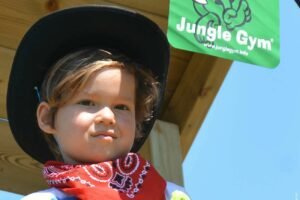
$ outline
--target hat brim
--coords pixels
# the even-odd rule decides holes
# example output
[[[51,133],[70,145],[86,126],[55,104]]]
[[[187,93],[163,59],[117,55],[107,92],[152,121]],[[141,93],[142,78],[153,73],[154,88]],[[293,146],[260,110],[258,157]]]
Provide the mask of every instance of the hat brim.
[[[160,84],[160,96],[157,106],[154,111],[154,118],[143,124],[144,137],[137,141],[132,148],[132,152],[137,152],[143,144],[145,140],[150,132],[159,111],[165,87],[169,60],[169,45],[164,34],[156,24],[147,18],[135,12],[120,8],[105,6],[83,6],[58,11],[44,17],[35,23],[27,32],[21,42],[16,52],[12,67],[8,86],[7,101],[7,112],[10,126],[15,139],[19,145],[25,152],[38,161],[43,163],[54,158],[38,127],[36,116],[36,109],[38,104],[38,100],[34,90],[35,86],[39,87],[48,69],[57,59],[73,50],[81,47],[94,46],[115,49],[125,54],[132,59],[150,69]]]

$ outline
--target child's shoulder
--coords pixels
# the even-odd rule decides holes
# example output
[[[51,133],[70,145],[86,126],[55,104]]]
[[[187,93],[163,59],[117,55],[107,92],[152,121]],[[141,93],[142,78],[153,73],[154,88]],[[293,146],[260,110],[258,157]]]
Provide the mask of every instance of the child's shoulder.
[[[24,197],[20,200],[73,200],[76,198],[67,195],[63,192],[55,188],[51,188],[49,189],[44,190],[36,192],[35,192]]]
[[[166,200],[178,200],[176,199],[185,200],[191,200],[187,193],[183,187],[175,184],[171,182],[167,182],[165,193]]]
[[[50,188],[50,189],[43,190],[41,191],[35,192],[24,197],[20,200],[73,200],[77,198],[70,196],[58,189],[54,188]],[[165,199],[168,200],[174,200],[178,199],[185,200],[191,200],[184,188],[171,182],[167,182],[165,193]]]

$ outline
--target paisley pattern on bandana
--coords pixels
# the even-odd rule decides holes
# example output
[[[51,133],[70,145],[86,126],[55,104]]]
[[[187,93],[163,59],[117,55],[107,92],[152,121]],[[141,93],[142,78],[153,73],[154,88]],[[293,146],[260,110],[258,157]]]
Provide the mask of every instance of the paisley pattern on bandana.
[[[49,186],[58,188],[69,194],[73,195],[81,199],[99,199],[100,195],[102,199],[157,199],[161,200],[164,199],[164,193],[166,185],[166,181],[159,175],[150,163],[137,154],[135,153],[129,153],[125,157],[112,161],[104,162],[96,164],[84,165],[70,165],[55,161],[48,161],[44,167],[43,174]],[[106,198],[103,197],[104,192]]]

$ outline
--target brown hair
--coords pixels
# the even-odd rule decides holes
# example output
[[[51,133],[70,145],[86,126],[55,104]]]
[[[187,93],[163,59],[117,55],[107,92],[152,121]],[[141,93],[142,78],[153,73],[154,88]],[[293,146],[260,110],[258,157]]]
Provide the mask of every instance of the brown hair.
[[[52,125],[54,128],[54,119],[58,108],[62,106],[80,90],[84,87],[87,82],[92,75],[102,69],[112,67],[120,68],[135,76],[135,85],[136,89],[135,93],[136,127],[136,132],[135,134],[137,139],[143,137],[142,128],[143,122],[152,119],[153,109],[157,102],[158,96],[158,83],[149,70],[137,63],[131,60],[122,54],[95,48],[86,48],[67,54],[56,62],[47,74],[42,84],[41,91],[41,95],[42,101],[46,101],[50,106],[50,116]],[[62,158],[57,144],[54,138],[51,134],[43,134],[52,152],[57,160],[62,160]]]

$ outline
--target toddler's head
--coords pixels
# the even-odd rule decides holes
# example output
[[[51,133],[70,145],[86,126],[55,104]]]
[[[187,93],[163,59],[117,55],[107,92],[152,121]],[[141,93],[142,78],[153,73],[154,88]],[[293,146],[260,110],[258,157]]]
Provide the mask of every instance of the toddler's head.
[[[7,93],[7,113],[11,129],[16,141],[23,150],[33,158],[42,163],[54,159],[63,160],[67,162],[98,162],[122,156],[129,151],[137,152],[143,144],[149,133],[159,112],[165,87],[169,61],[169,46],[165,35],[157,25],[147,18],[133,11],[109,6],[93,5],[87,5],[53,12],[37,21],[24,36],[20,43],[15,55],[10,75]],[[34,88],[38,88],[41,95],[35,95]],[[37,96],[41,96],[41,100],[39,101]]]
[[[98,162],[124,155],[129,152],[132,147],[134,140],[137,140],[143,136],[142,127],[143,122],[151,119],[153,110],[158,96],[158,84],[151,72],[139,64],[131,60],[127,57],[115,51],[95,48],[84,48],[70,53],[64,56],[60,59],[51,67],[43,81],[41,89],[41,95],[42,101],[37,110],[37,118],[46,140],[52,152],[57,160],[63,160],[69,162]],[[93,151],[98,151],[98,156],[93,155]],[[94,145],[94,140],[99,143]],[[91,150],[86,150],[90,148],[94,148]],[[68,115],[64,114],[68,111]]]

